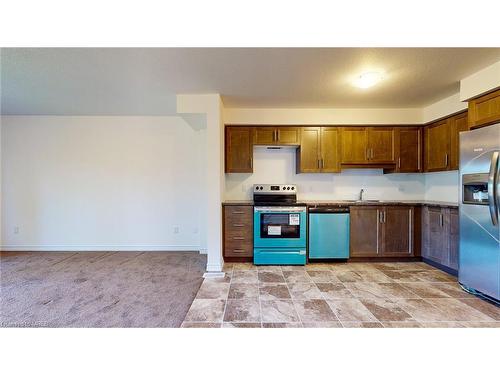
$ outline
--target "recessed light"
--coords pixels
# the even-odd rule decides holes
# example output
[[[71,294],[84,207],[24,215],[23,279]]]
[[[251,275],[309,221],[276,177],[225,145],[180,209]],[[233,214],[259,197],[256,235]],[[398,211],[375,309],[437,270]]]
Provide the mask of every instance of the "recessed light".
[[[367,72],[357,76],[353,82],[354,86],[365,89],[373,86],[382,80],[382,74],[379,72]]]

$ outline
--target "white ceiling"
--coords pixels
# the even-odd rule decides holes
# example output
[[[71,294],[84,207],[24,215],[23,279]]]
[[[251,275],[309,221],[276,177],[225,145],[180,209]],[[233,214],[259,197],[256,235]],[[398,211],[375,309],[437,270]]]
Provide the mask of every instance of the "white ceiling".
[[[106,115],[158,115],[175,113],[175,93],[221,93],[225,107],[408,108],[421,107],[458,92],[460,79],[493,63],[500,60],[500,48],[282,48],[144,48],[134,49],[90,48],[84,49],[66,48],[48,49],[1,49],[1,102],[3,114]],[[384,70],[386,78],[378,85],[369,90],[361,90],[351,86],[351,79],[365,70]]]

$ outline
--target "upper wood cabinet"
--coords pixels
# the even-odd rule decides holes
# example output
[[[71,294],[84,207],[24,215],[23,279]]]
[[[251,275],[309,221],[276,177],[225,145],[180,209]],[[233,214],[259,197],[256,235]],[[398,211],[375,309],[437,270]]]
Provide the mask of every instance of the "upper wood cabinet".
[[[458,114],[431,124],[425,127],[424,132],[424,139],[425,171],[428,172],[454,170],[459,168],[459,132],[468,130],[467,116],[467,112],[463,112]]]
[[[406,173],[415,173],[422,172],[422,127],[402,127],[396,129],[396,160],[397,160],[395,172]]]
[[[322,127],[321,130],[320,146],[321,156],[321,172],[340,172],[340,162],[339,143],[340,137],[339,133],[339,129],[335,127]]]
[[[454,116],[449,119],[450,127],[450,159],[449,161],[450,169],[453,170],[459,169],[459,150],[460,152],[459,143],[459,133],[463,131],[469,131],[468,120],[468,114],[469,113],[465,112]]]
[[[370,127],[368,130],[368,144],[369,162],[382,164],[395,162],[395,131],[393,127]]]
[[[253,143],[256,145],[300,145],[300,127],[273,127],[263,126],[261,127],[255,127],[254,130]]]
[[[495,123],[500,121],[500,89],[490,93],[469,101],[468,108],[469,113],[468,116],[469,128],[473,129]]]
[[[229,126],[225,128],[225,173],[253,173],[253,156],[252,133],[253,129],[251,127]]]
[[[296,169],[297,173],[329,173],[340,172],[339,157],[339,149],[338,145],[339,137],[339,133],[338,128],[332,127],[305,127],[301,128],[300,139],[300,146],[297,150]]]
[[[391,164],[395,162],[395,130],[391,127],[343,127],[341,130],[341,163],[353,165],[378,164]]]
[[[345,127],[341,129],[341,164],[363,164],[367,162],[368,158],[368,135],[367,128],[361,127]]]
[[[425,139],[425,168],[427,172],[440,171],[444,171],[449,169],[450,147],[450,123],[445,119],[426,127],[424,131]]]

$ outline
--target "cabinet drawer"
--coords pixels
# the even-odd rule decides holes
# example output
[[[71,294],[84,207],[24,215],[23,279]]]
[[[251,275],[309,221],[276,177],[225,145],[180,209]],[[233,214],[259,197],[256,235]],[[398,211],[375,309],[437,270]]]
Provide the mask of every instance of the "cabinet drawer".
[[[253,257],[253,206],[224,206],[224,257]]]
[[[225,206],[225,214],[226,218],[239,219],[252,220],[253,216],[253,206]]]
[[[252,257],[253,255],[253,246],[226,246],[225,252],[225,256],[228,257]]]

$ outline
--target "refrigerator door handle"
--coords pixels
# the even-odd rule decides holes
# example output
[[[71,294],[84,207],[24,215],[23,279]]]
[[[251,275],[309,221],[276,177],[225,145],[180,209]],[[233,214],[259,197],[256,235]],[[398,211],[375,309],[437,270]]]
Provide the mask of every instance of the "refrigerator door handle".
[[[497,183],[498,173],[499,153],[500,152],[496,151],[492,153],[490,169],[488,179],[488,200],[489,210],[493,226],[498,226],[498,218],[497,199],[496,195],[498,194],[496,190],[497,190],[496,181]]]

